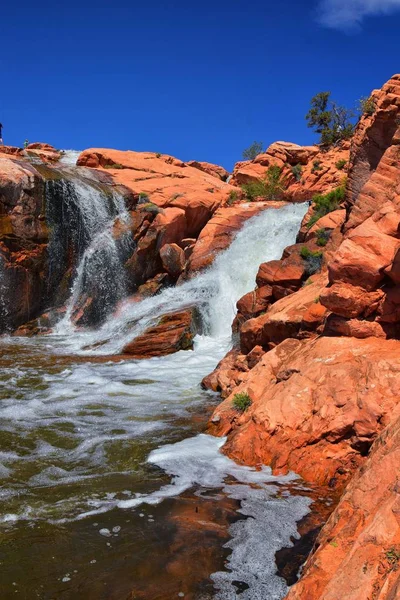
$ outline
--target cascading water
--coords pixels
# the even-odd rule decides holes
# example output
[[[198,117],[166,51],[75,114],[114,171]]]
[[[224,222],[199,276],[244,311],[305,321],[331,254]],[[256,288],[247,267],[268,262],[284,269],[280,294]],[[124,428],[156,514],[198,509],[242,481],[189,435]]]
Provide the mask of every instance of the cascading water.
[[[121,352],[126,343],[141,333],[149,326],[157,322],[162,315],[194,306],[198,306],[202,318],[204,335],[221,350],[225,351],[230,342],[231,326],[236,310],[236,303],[239,298],[254,287],[255,278],[260,263],[280,257],[284,248],[295,239],[305,208],[304,204],[291,204],[279,210],[274,209],[265,211],[260,215],[250,220],[238,234],[229,248],[217,257],[213,265],[207,271],[175,288],[168,288],[155,297],[146,299],[139,303],[127,303],[119,307],[118,315],[112,315],[102,327],[94,332],[75,336],[70,341],[75,352],[96,345],[96,350],[91,349],[86,352],[101,354],[115,354]]]
[[[51,229],[51,239],[49,247],[49,288],[55,290],[60,289],[65,273],[65,265],[72,263],[77,266],[73,270],[71,291],[65,316],[55,329],[59,332],[65,332],[72,327],[71,320],[75,311],[86,304],[91,303],[89,314],[93,322],[101,322],[126,294],[123,265],[129,252],[130,246],[128,228],[130,217],[125,208],[124,199],[120,193],[103,188],[98,184],[84,180],[75,173],[73,178],[50,179],[47,183],[47,220]],[[116,226],[123,230],[121,235],[113,231]]]
[[[7,275],[5,265],[5,261],[2,255],[0,253],[0,331],[4,331],[8,324],[8,305],[9,301],[8,294],[8,286]]]
[[[272,208],[249,220],[228,249],[217,257],[212,267],[192,280],[139,303],[124,304],[95,331],[79,332],[64,323],[56,335],[32,339],[3,340],[0,388],[0,476],[2,484],[0,522],[18,555],[3,561],[0,594],[6,598],[15,582],[18,590],[41,595],[43,583],[48,597],[75,598],[78,589],[81,597],[98,599],[107,591],[107,597],[117,600],[134,591],[134,597],[150,600],[175,598],[187,592],[194,598],[236,599],[238,581],[242,587],[241,600],[279,600],[286,594],[286,584],[275,572],[274,553],[296,536],[296,523],[308,510],[309,500],[303,496],[290,494],[287,487],[294,478],[273,478],[268,467],[258,471],[236,465],[218,451],[224,441],[201,434],[193,416],[203,423],[204,406],[217,400],[213,395],[200,389],[200,379],[214,368],[231,344],[230,329],[237,299],[253,288],[259,263],[280,257],[284,247],[293,243],[307,205],[289,205],[277,210]],[[170,356],[141,361],[110,361],[129,341],[165,313],[196,305],[203,319],[203,334],[196,337],[194,351],[183,351]],[[232,551],[225,570],[219,549],[210,568],[187,562],[185,543],[175,537],[180,530],[170,514],[180,514],[180,497],[183,503],[192,498],[195,506],[205,506],[216,517],[203,520],[195,538],[200,546],[220,548],[220,538],[210,544],[207,534],[213,541],[224,502],[235,503],[245,518],[232,525],[227,547]],[[90,283],[90,270],[103,260],[100,253],[93,263],[91,259],[110,231],[106,215],[99,229],[94,224],[91,237],[82,226],[78,236],[87,236],[74,281],[77,297]],[[31,544],[46,542],[45,561],[33,568],[25,539]],[[179,554],[183,553],[184,575],[175,576]],[[173,543],[175,564],[168,568]],[[61,554],[64,563],[48,565]],[[17,567],[21,562],[24,566],[22,574]],[[35,570],[35,580],[28,575]]]

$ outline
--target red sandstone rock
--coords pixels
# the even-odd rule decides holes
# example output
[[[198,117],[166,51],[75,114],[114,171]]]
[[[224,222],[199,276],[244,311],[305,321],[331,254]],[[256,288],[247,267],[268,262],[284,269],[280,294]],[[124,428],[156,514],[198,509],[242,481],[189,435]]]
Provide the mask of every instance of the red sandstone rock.
[[[257,274],[256,281],[258,286],[275,285],[280,285],[285,287],[294,286],[298,287],[305,276],[306,270],[304,262],[296,257],[296,258],[291,261],[288,259],[285,261],[276,260],[261,264]]]
[[[327,320],[324,332],[328,335],[354,337],[354,338],[363,339],[371,337],[384,338],[394,338],[399,336],[400,331],[400,327],[387,323],[382,323],[372,320],[348,319],[335,315],[330,315]]]
[[[320,300],[322,305],[332,312],[343,317],[350,318],[358,317],[363,314],[367,316],[377,310],[378,306],[384,295],[381,289],[374,292],[366,292],[363,288],[344,283],[335,283],[330,287],[323,290],[320,295]]]
[[[144,233],[138,240],[136,249],[126,264],[127,269],[136,285],[141,285],[147,280],[154,277],[158,273],[164,270],[160,256],[160,249],[166,244],[175,244],[186,236],[187,228],[187,224],[185,212],[178,208],[169,207],[171,208],[162,209],[156,216],[152,215],[153,220],[150,225],[146,226]],[[144,204],[140,209],[147,210]]]
[[[229,172],[221,166],[215,165],[211,163],[199,161],[189,161],[187,164],[188,166],[193,167],[220,179],[223,181],[227,180],[229,176]]]
[[[259,314],[267,309],[273,297],[273,291],[271,286],[267,285],[246,294],[237,303],[238,312],[246,319],[258,316]]]
[[[265,314],[247,321],[240,327],[240,344],[241,350],[245,355],[256,346],[261,346],[266,350],[288,338],[294,338],[301,337],[302,327],[309,332],[313,327],[317,328],[323,321],[327,311],[320,308],[312,313],[310,307],[318,303],[320,290],[326,285],[327,279],[326,275],[319,275],[314,282],[298,291],[274,303]],[[317,318],[317,311],[320,316]]]
[[[185,254],[183,250],[177,244],[173,243],[174,244],[166,244],[161,247],[160,251],[160,255],[163,266],[166,272],[173,277],[177,278],[182,272],[184,268],[185,264]]]
[[[236,460],[253,465],[260,463],[270,464],[275,473],[286,473],[289,469],[297,472],[307,480],[326,485],[331,478],[348,479],[354,468],[364,461],[363,454],[389,421],[393,410],[399,401],[397,381],[400,373],[400,342],[373,339],[359,340],[348,338],[319,338],[311,341],[287,340],[263,356],[259,363],[243,377],[243,381],[215,411],[210,423],[210,433],[229,436],[223,451]],[[232,406],[233,394],[246,390],[252,401],[251,407],[242,414],[237,413]],[[279,374],[288,370],[293,374],[287,379],[282,379]]]
[[[113,181],[124,186],[136,194],[145,193],[151,202],[163,208],[176,207],[184,210],[187,222],[187,237],[196,237],[216,210],[227,201],[230,193],[236,191],[234,187],[224,182],[220,178],[188,165],[171,156],[152,153],[113,150],[109,149],[90,149],[84,151],[78,158],[77,165],[105,169]]]
[[[303,569],[301,580],[288,593],[285,600],[397,600],[400,596],[400,573],[399,569],[400,553],[400,480],[400,414],[399,407],[395,408],[391,422],[374,443],[369,457],[353,478],[339,504],[320,534],[313,553]]]
[[[375,214],[350,232],[339,248],[329,266],[330,282],[343,282],[362,287],[368,291],[374,290],[383,279],[387,268],[391,265],[400,246],[400,240],[396,238],[400,222],[400,215],[391,204],[387,203]]]
[[[337,187],[342,182],[346,172],[337,168],[336,163],[341,160],[349,160],[349,143],[345,142],[339,147],[333,148],[327,151],[321,149],[317,146],[304,147],[287,142],[274,142],[265,153],[259,155],[252,161],[239,162],[235,166],[232,178],[230,182],[234,185],[240,185],[261,179],[265,176],[268,167],[275,165],[282,168],[282,179],[286,187],[285,199],[295,201],[301,201],[310,200],[316,193],[325,193]],[[301,166],[300,180],[292,173],[292,167]]]
[[[347,201],[352,210],[346,226],[347,230],[354,228],[371,216],[380,206],[395,196],[398,187],[400,183],[400,168],[398,159],[399,143],[400,87],[400,75],[395,75],[379,90],[375,90],[372,94],[376,107],[373,114],[362,117],[356,129],[352,144],[347,191]]]
[[[130,355],[133,358],[140,359],[171,354],[180,350],[185,350],[192,349],[193,345],[193,340],[196,330],[194,315],[193,311],[189,310],[163,316],[157,325],[149,328],[131,342],[124,347],[122,353]]]

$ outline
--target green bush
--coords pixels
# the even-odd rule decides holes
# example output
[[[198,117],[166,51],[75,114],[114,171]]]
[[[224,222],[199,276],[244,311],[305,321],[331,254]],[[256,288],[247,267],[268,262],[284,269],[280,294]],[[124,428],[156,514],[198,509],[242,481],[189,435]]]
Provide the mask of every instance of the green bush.
[[[242,155],[245,160],[254,160],[257,156],[263,152],[263,142],[260,142],[254,141],[250,146],[243,151]]]
[[[270,166],[268,169],[264,178],[241,186],[247,198],[252,201],[256,200],[258,197],[266,200],[277,200],[282,197],[285,187],[282,178],[282,169],[277,166]]]
[[[146,212],[153,214],[157,214],[161,212],[161,209],[155,204],[151,202],[147,202],[147,203],[142,204],[141,203],[140,208]]]
[[[315,160],[317,161],[313,161],[312,173],[314,173],[322,169],[321,165],[321,161]]]
[[[298,182],[301,180],[302,172],[302,168],[301,164],[297,164],[297,165],[291,167],[291,171],[297,182]]]
[[[228,197],[227,204],[229,206],[233,205],[238,199],[238,191],[234,190],[231,190]]]
[[[306,264],[306,275],[310,276],[317,272],[321,269],[322,263],[323,255],[322,251],[310,251],[307,247],[303,247],[300,252],[301,257],[302,257]]]
[[[338,209],[345,196],[345,184],[342,184],[341,186],[324,195],[319,194],[313,197],[312,201],[314,210],[314,214],[308,222],[307,224],[307,228],[311,228],[319,219],[333,211]]]
[[[371,97],[362,97],[359,101],[359,111],[362,115],[366,115],[370,116],[374,114],[376,110],[376,105],[374,99]]]
[[[139,198],[139,203],[145,203],[149,201],[149,197],[147,193],[143,192],[142,192],[138,194]]]
[[[156,153],[156,157],[159,158],[161,157],[161,153]]]
[[[118,163],[111,163],[113,164],[108,164],[103,167],[106,169],[124,169],[124,166]]]
[[[327,246],[326,245],[329,240],[331,235],[331,231],[321,228],[316,231],[316,244],[321,247]]]
[[[232,403],[233,407],[238,411],[243,413],[244,412],[251,406],[252,402],[250,397],[247,392],[241,392],[234,395]]]
[[[318,258],[322,257],[322,251],[313,251],[308,248],[304,246],[304,247],[301,248],[300,254],[303,259],[314,258]]]
[[[335,164],[336,168],[339,170],[343,170],[347,163],[348,162],[344,159],[339,159]]]

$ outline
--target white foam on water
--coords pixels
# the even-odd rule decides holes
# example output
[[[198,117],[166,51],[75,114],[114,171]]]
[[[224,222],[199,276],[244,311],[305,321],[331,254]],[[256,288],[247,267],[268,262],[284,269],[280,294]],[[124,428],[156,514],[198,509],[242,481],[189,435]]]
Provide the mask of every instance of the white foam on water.
[[[75,166],[79,156],[81,153],[81,151],[71,150],[62,150],[63,154],[58,162],[66,166]]]

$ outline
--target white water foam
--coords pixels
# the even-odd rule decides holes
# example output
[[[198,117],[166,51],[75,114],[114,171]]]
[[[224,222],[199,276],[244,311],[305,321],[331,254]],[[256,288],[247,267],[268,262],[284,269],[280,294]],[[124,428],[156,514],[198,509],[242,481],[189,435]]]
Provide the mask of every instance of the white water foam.
[[[167,288],[155,297],[145,299],[139,303],[123,303],[116,314],[112,315],[98,331],[81,334],[77,333],[70,340],[72,351],[90,354],[108,355],[120,353],[126,344],[139,335],[143,330],[157,322],[162,315],[194,306],[200,309],[205,334],[215,340],[224,339],[229,344],[232,321],[236,312],[236,302],[244,294],[254,288],[255,277],[260,263],[280,257],[285,247],[294,242],[301,220],[307,209],[307,204],[291,204],[278,209],[270,209],[250,219],[238,233],[229,248],[218,256],[210,268],[193,279],[173,288]],[[96,349],[84,349],[95,345]]]
[[[71,150],[62,150],[63,154],[58,162],[66,166],[76,166],[76,163],[80,154],[81,154],[81,151]]]

